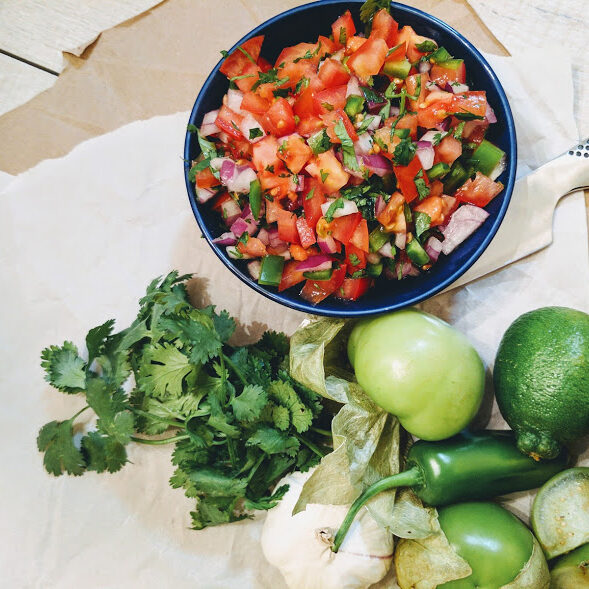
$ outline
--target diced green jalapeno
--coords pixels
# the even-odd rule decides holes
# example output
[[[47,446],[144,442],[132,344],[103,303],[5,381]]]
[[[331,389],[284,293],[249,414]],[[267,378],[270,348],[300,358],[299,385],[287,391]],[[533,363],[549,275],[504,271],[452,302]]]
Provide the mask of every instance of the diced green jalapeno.
[[[450,166],[446,163],[440,162],[436,164],[426,172],[429,180],[432,181],[444,177],[450,170]]]
[[[472,158],[477,161],[477,169],[483,174],[489,176],[505,156],[505,152],[487,140],[483,140],[473,153]]]
[[[369,248],[371,252],[376,252],[382,248],[390,239],[390,234],[386,233],[382,227],[377,227],[370,233],[369,238]]]
[[[428,59],[433,63],[439,63],[446,62],[453,59],[447,50],[443,47],[439,47],[439,48],[429,55]]]
[[[406,245],[406,252],[408,256],[416,265],[420,267],[430,262],[430,258],[420,244],[417,239],[414,239]]]
[[[261,202],[262,194],[260,182],[256,179],[250,183],[249,201],[252,214],[257,221],[260,215]]]
[[[383,270],[383,263],[379,263],[375,264],[368,264],[366,268],[366,272],[369,276],[373,277],[377,277],[381,275]]]
[[[362,111],[364,104],[364,98],[360,96],[355,95],[348,96],[344,110],[349,117],[352,118],[354,117]]]
[[[260,277],[257,283],[264,285],[279,286],[281,279],[285,259],[281,256],[271,255],[267,255],[262,259]]]
[[[327,269],[325,270],[311,271],[303,273],[303,276],[308,279],[320,281],[327,280],[331,278],[334,269]]]
[[[411,64],[407,58],[401,61],[397,61],[385,62],[383,69],[383,73],[389,76],[402,79],[406,79],[409,74],[411,68]]]

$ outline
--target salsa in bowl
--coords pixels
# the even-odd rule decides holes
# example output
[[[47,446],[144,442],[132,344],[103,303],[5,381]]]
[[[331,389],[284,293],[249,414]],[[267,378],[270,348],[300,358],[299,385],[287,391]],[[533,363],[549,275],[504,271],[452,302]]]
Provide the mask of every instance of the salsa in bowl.
[[[383,312],[417,303],[445,288],[470,267],[490,242],[506,211],[515,176],[515,133],[508,103],[496,76],[474,47],[444,23],[415,9],[393,3],[390,10],[366,10],[361,3],[329,1],[300,6],[264,23],[237,43],[211,73],[197,99],[191,115],[185,150],[185,174],[191,204],[202,232],[222,261],[247,284],[270,298],[297,309],[318,314],[354,316]]]

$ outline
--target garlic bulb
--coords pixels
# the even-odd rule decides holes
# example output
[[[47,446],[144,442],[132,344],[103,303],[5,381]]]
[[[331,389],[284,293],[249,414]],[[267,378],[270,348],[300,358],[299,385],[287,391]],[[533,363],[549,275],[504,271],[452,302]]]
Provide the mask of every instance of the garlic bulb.
[[[309,504],[305,511],[291,515],[305,481],[310,477],[311,472],[304,473],[296,472],[283,478],[278,485],[289,484],[289,490],[279,504],[268,512],[262,532],[261,541],[263,552],[268,561],[279,569],[291,589],[364,589],[377,582],[385,576],[391,565],[393,552],[393,535],[380,527],[365,508],[360,512],[350,528],[338,553],[334,553],[331,548],[335,534],[348,511],[350,505],[327,505]]]

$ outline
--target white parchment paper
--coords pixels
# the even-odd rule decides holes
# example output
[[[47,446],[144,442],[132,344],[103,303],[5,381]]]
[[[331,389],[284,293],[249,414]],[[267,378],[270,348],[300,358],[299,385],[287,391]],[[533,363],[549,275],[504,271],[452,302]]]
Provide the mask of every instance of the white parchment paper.
[[[70,417],[80,401],[53,390],[44,382],[38,359],[43,347],[68,339],[82,347],[87,329],[115,317],[119,327],[127,325],[136,314],[137,302],[149,280],[174,268],[199,275],[202,302],[212,302],[241,319],[243,336],[254,339],[268,326],[291,333],[303,317],[250,291],[218,262],[199,232],[189,207],[183,180],[181,155],[187,112],[131,124],[78,146],[64,159],[46,161],[10,182],[0,196],[0,259],[3,279],[0,310],[0,402],[2,484],[0,490],[0,573],[4,587],[74,588],[82,585],[89,588],[283,588],[279,572],[265,562],[257,544],[263,518],[195,532],[188,529],[191,501],[168,486],[170,449],[137,447],[130,450],[131,463],[117,474],[54,478],[45,473],[34,442],[40,426],[48,421]],[[589,311],[589,272],[585,211],[582,199],[571,195],[559,205],[555,220],[555,242],[550,248],[465,287],[436,297],[422,306],[464,331],[490,367],[501,334],[518,314],[543,305],[567,305]],[[564,86],[543,85],[527,96],[525,86],[515,84],[522,63],[515,59],[493,60],[510,93],[520,134],[520,163],[531,169],[565,150],[575,131],[572,115],[554,127],[551,141],[526,142],[533,135],[532,122],[548,118],[545,108],[558,98],[562,109],[572,108],[570,73],[561,65],[550,69],[562,77]],[[524,495],[511,505],[524,515],[530,496]],[[537,62],[551,68],[549,54]]]

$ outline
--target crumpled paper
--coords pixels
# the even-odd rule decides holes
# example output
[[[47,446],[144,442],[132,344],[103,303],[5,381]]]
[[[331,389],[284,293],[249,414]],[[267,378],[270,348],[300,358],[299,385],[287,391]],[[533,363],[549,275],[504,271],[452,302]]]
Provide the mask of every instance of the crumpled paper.
[[[129,464],[117,474],[54,478],[46,474],[34,443],[39,427],[50,420],[70,417],[82,402],[51,389],[44,381],[38,358],[43,347],[69,339],[82,347],[87,329],[115,317],[119,327],[128,324],[136,314],[136,302],[151,279],[174,268],[199,275],[200,302],[213,302],[241,319],[240,336],[244,341],[256,339],[266,326],[291,333],[304,316],[253,293],[221,265],[202,237],[191,213],[183,181],[181,153],[188,113],[180,113],[131,124],[82,144],[62,159],[46,161],[11,181],[0,195],[0,256],[4,280],[0,316],[3,369],[0,373],[0,427],[4,435],[0,451],[3,474],[0,513],[0,567],[6,587],[70,588],[78,586],[119,588],[200,587],[208,589],[285,587],[278,571],[265,562],[258,545],[263,513],[252,522],[242,522],[197,532],[188,530],[191,501],[166,483],[171,471],[168,448],[131,447]],[[460,289],[441,295],[421,305],[464,331],[490,367],[501,335],[516,315],[542,305],[559,304],[589,310],[589,269],[583,200],[571,195],[559,205],[555,220],[554,244],[544,251]],[[554,98],[563,108],[573,100],[555,85],[540,85],[524,104],[513,104],[517,121],[521,109],[538,111],[536,121],[551,116],[544,109]],[[529,493],[509,504],[522,515],[529,504]],[[520,145],[521,155],[532,169],[542,158],[526,154],[527,145]],[[565,132],[554,136],[554,145],[568,141]],[[551,68],[550,55],[537,60],[545,68]],[[502,425],[495,412],[491,425]],[[546,160],[558,153],[543,152]],[[506,75],[510,59],[501,66]]]

